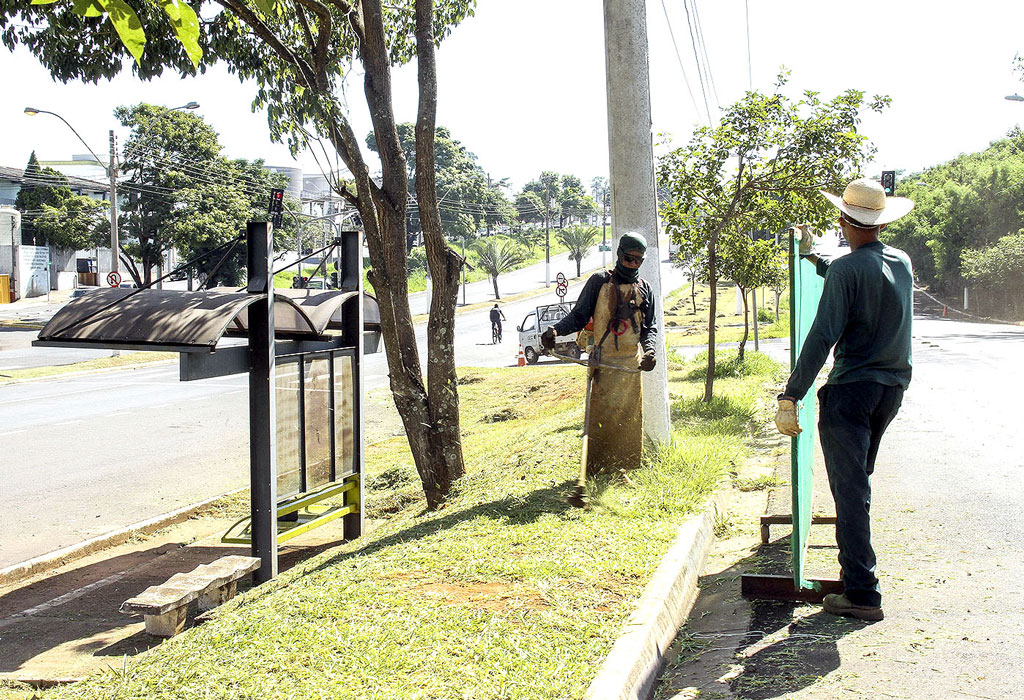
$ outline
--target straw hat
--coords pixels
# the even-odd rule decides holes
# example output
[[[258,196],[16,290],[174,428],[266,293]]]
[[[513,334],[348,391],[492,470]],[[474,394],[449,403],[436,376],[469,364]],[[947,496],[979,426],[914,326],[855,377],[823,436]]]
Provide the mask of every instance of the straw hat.
[[[866,178],[860,178],[849,183],[845,189],[842,197],[824,191],[820,193],[855,222],[870,227],[889,223],[898,219],[910,212],[914,206],[914,202],[908,198],[898,197],[887,197],[881,185],[873,180]]]

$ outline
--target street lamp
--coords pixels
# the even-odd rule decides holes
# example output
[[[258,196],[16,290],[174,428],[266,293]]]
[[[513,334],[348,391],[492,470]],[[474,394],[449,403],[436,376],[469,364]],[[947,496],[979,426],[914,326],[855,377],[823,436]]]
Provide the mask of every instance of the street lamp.
[[[47,114],[57,117],[69,128],[86,148],[99,166],[103,168],[109,180],[110,194],[110,225],[111,247],[111,271],[117,273],[119,269],[119,262],[118,253],[119,249],[117,219],[117,193],[116,189],[117,179],[116,146],[114,130],[109,130],[109,159],[108,166],[104,164],[88,144],[67,120],[57,113],[32,107],[25,107],[23,112],[27,115]],[[172,108],[172,110],[187,109],[196,109],[200,106],[196,101],[192,101],[183,106]]]
[[[33,107],[24,107],[24,113],[31,116],[38,114],[49,114],[58,118],[72,131],[93,157],[97,164],[103,168],[109,180],[110,192],[110,225],[111,247],[111,271],[117,273],[119,268],[118,261],[117,197],[116,190],[117,169],[115,157],[115,138],[113,129],[109,131],[110,145],[110,154],[109,165],[105,165],[72,125],[60,115],[51,111],[38,109]]]
[[[1014,93],[1016,94],[1005,96],[1004,100],[1005,99],[1011,101],[1024,101],[1024,96]]]

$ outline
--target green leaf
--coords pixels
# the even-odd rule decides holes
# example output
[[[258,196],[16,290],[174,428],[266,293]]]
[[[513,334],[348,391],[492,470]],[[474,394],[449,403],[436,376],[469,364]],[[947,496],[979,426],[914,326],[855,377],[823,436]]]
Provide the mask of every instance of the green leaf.
[[[198,42],[199,36],[199,24],[197,16],[193,9],[184,1],[178,2],[174,0],[161,0],[161,4],[173,27],[176,35],[194,66],[198,68],[199,62],[203,54]]]
[[[145,34],[140,21],[134,10],[122,0],[97,0],[105,9],[110,20],[124,45],[135,59],[137,64],[141,64],[141,58],[146,42]]]
[[[84,17],[97,17],[102,15],[104,11],[103,6],[96,0],[74,0],[73,7],[73,11],[77,14]]]
[[[277,4],[275,0],[255,0],[256,4],[262,11],[265,15],[270,16],[274,14],[275,5]]]
[[[160,4],[172,23],[178,23],[181,19],[181,14],[175,0],[162,0]]]

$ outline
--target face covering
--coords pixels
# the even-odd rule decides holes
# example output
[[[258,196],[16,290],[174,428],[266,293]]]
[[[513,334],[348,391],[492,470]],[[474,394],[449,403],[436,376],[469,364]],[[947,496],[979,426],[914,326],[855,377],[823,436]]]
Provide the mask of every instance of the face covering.
[[[623,262],[623,252],[619,252],[613,273],[618,282],[634,284],[639,281],[639,267],[635,269],[625,266]]]

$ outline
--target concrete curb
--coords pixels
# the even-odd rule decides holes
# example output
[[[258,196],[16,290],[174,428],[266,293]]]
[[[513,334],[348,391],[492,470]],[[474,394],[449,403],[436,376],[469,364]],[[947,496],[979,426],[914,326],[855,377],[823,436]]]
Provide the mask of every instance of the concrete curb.
[[[198,503],[189,505],[150,519],[138,522],[118,530],[98,536],[70,546],[0,569],[0,585],[10,585],[21,581],[38,573],[46,571],[81,558],[98,551],[121,544],[136,536],[150,534],[168,526],[185,521],[217,501],[249,487],[244,487],[211,498]]]
[[[725,487],[716,492],[708,501],[702,513],[681,526],[672,545],[663,558],[651,581],[647,584],[636,609],[627,621],[622,632],[584,695],[584,700],[644,700],[652,692],[664,659],[663,655],[674,640],[680,627],[687,617],[696,599],[697,583],[714,539],[715,516],[724,513],[732,492],[731,487]]]

